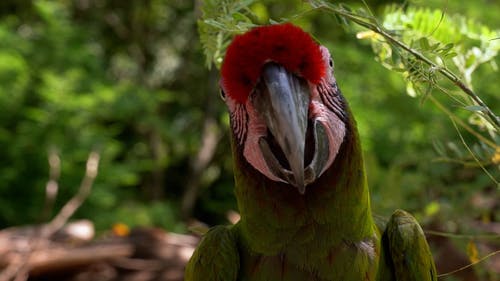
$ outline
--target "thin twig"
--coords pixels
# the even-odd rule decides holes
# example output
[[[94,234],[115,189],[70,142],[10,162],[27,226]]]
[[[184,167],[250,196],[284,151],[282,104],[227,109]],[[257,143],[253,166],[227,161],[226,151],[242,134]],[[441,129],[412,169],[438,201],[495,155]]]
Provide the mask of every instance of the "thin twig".
[[[459,268],[450,272],[444,273],[437,276],[439,278],[445,277],[456,273],[460,271],[464,270],[477,264],[491,257],[500,253],[500,249],[496,251],[492,252],[478,260]]]
[[[213,158],[216,151],[219,140],[221,136],[217,127],[216,122],[212,116],[207,116],[203,125],[202,144],[197,154],[191,163],[190,175],[181,203],[181,211],[182,217],[186,218],[190,217],[200,189],[200,179],[204,171],[209,165]]]
[[[496,185],[497,186],[499,186],[499,182],[491,174],[481,163],[477,157],[475,155],[469,146],[466,142],[461,133],[456,123],[453,118],[450,118],[450,119],[456,130],[462,143],[467,150],[473,158],[479,165],[480,167],[485,173]]]
[[[77,194],[70,199],[53,219],[47,224],[41,227],[41,230],[36,232],[29,243],[28,250],[17,255],[17,256],[0,274],[0,281],[7,281],[11,280],[18,281],[24,281],[28,279],[29,275],[29,262],[33,253],[37,251],[42,243],[65,225],[68,220],[81,205],[90,193],[94,180],[97,175],[100,154],[94,151],[90,153],[90,154],[87,160],[86,167],[86,171]],[[49,182],[48,184],[54,184],[58,186],[57,181],[50,183],[53,180],[59,177],[58,172],[59,158],[51,158],[49,155],[49,164],[51,171]]]
[[[53,210],[54,203],[59,189],[58,181],[60,176],[60,169],[61,171],[60,162],[61,164],[60,158],[55,148],[51,148],[48,153],[49,173],[49,179],[46,185],[45,190],[45,204],[42,210],[41,221],[45,221],[49,219],[50,215]]]
[[[451,119],[460,125],[460,126],[473,135],[478,139],[484,143],[492,148],[497,148],[497,145],[482,135],[478,133],[459,118],[457,117],[451,112],[433,96],[431,95],[430,94],[429,98],[433,103]]]
[[[476,168],[482,166],[480,165],[487,166],[494,163],[490,160],[488,161],[484,161],[484,160],[480,162],[465,160],[452,158],[442,156],[444,157],[437,157],[432,160],[434,162],[438,162],[453,163],[462,165],[463,167]]]
[[[100,154],[96,151],[92,151],[89,155],[86,164],[86,170],[85,175],[81,183],[78,191],[63,207],[60,211],[44,228],[43,233],[45,237],[49,237],[56,232],[61,229],[68,220],[76,211],[82,204],[90,193],[94,181],[97,175],[98,170],[98,166],[100,158]]]
[[[490,240],[499,239],[500,235],[498,234],[458,234],[445,232],[430,230],[425,230],[425,234],[427,235],[431,235],[445,237],[449,238],[466,239],[486,240]]]

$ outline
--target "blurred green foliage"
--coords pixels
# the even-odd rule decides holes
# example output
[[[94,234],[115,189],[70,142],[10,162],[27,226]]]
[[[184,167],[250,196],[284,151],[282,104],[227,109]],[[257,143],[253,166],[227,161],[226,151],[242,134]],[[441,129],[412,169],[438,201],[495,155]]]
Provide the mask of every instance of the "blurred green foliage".
[[[101,153],[100,170],[91,195],[75,216],[93,219],[99,231],[105,231],[114,223],[160,226],[172,231],[184,232],[191,217],[209,224],[225,223],[227,211],[236,209],[232,188],[231,156],[229,152],[228,119],[223,102],[218,97],[218,74],[215,68],[207,70],[205,54],[199,39],[197,23],[201,15],[201,1],[165,0],[121,1],[88,0],[60,1],[38,0],[2,0],[0,8],[0,227],[38,222],[49,219],[41,216],[45,198],[45,185],[49,177],[48,151],[56,151],[61,159],[60,189],[52,215],[75,193],[83,175],[86,157],[93,148]],[[343,26],[330,14],[319,11],[306,12],[310,7],[301,0],[287,1],[265,1],[252,2],[248,9],[235,17],[244,27],[288,18],[304,28],[331,50],[335,63],[335,75],[355,114],[363,143],[374,211],[387,216],[397,207],[412,211],[423,224],[438,221],[448,232],[477,233],[471,221],[499,222],[498,188],[480,168],[447,161],[437,161],[436,142],[446,149],[467,153],[450,119],[432,104],[406,95],[407,84],[399,73],[389,71],[376,61],[370,41],[356,39],[357,29]],[[446,15],[459,14],[498,31],[500,18],[488,4],[499,5],[495,1],[481,0],[468,2],[432,0],[408,4],[444,11]],[[474,89],[495,113],[499,111],[498,76],[493,63],[478,66],[471,78]],[[376,17],[383,18],[392,2],[380,0],[368,2]],[[466,122],[469,112],[436,95]],[[500,178],[497,162],[486,167],[493,176]],[[204,37],[200,40],[216,40],[221,45],[229,38]],[[362,7],[361,1],[346,1],[349,6]],[[462,131],[465,141],[473,143],[474,137]],[[217,5],[219,1],[207,0],[207,4]],[[496,197],[496,203],[482,204]],[[498,55],[492,62],[500,64]],[[217,64],[224,55],[219,52]]]
[[[0,227],[16,224],[37,222],[42,219],[39,215],[44,203],[45,184],[48,179],[47,155],[49,150],[56,150],[62,159],[61,188],[57,198],[58,206],[64,204],[75,191],[84,172],[84,164],[89,150],[96,149],[102,153],[101,169],[91,196],[79,212],[78,216],[91,217],[100,229],[106,229],[114,221],[123,221],[133,224],[154,224],[181,231],[183,227],[179,219],[179,201],[190,170],[189,166],[191,155],[196,153],[201,142],[200,130],[206,115],[223,114],[220,104],[210,105],[212,98],[207,93],[216,91],[216,77],[204,68],[202,55],[197,40],[195,21],[196,16],[191,3],[163,1],[144,1],[140,4],[102,1],[41,1],[2,1],[0,8],[0,106],[2,110],[0,114]],[[160,216],[159,208],[164,210],[164,217]],[[160,205],[156,200],[164,200]]]

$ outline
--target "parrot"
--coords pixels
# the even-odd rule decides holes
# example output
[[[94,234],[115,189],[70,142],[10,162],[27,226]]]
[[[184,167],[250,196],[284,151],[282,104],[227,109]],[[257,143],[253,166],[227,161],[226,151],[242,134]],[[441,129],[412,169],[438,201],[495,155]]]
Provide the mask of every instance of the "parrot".
[[[234,190],[241,219],[233,225],[221,225],[210,228],[196,248],[185,269],[185,281],[302,281],[306,280],[329,281],[436,281],[437,277],[434,261],[423,231],[414,217],[402,210],[396,210],[387,220],[372,214],[362,151],[355,120],[334,76],[334,63],[328,50],[301,28],[291,23],[282,23],[254,27],[245,33],[235,36],[227,48],[220,70],[220,93],[228,109],[235,185]]]

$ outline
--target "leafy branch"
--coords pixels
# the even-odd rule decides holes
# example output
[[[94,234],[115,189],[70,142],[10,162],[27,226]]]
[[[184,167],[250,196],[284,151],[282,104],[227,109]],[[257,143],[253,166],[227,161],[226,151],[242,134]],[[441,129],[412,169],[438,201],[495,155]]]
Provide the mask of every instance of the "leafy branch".
[[[206,58],[206,64],[209,69],[214,64],[218,69],[222,62],[225,50],[227,47],[232,36],[236,34],[242,33],[255,26],[249,16],[253,15],[248,7],[256,0],[246,0],[242,1],[232,0],[205,0],[202,8],[203,14],[202,18],[198,22],[198,29]]]
[[[328,11],[333,13],[359,25],[375,32],[380,35],[391,44],[392,44],[404,50],[440,73],[458,87],[478,105],[483,109],[479,112],[484,112],[495,127],[496,131],[498,131],[500,127],[500,118],[493,113],[493,112],[470,87],[465,84],[457,75],[445,66],[439,65],[414,48],[410,47],[387,30],[378,22],[376,18],[366,12],[358,14],[353,12],[345,6],[340,5],[338,6],[332,4],[321,0],[310,0],[309,2],[313,8]]]
[[[422,95],[422,102],[428,98],[442,111],[449,116],[454,125],[458,124],[478,140],[479,144],[474,146],[474,152],[460,135],[461,142],[470,156],[468,160],[452,161],[463,163],[469,166],[477,165],[499,186],[498,181],[486,170],[485,166],[500,163],[500,150],[498,134],[500,127],[500,119],[472,89],[472,73],[482,64],[489,62],[495,71],[497,67],[493,60],[500,50],[500,43],[497,39],[500,33],[466,18],[458,16],[447,17],[444,11],[410,7],[390,6],[387,10],[382,22],[375,18],[367,6],[355,11],[344,5],[335,5],[322,0],[309,0],[310,4],[314,10],[325,11],[334,15],[345,25],[352,23],[369,30],[357,33],[359,39],[371,39],[373,49],[379,62],[388,69],[402,73],[408,82],[407,91],[411,96]],[[433,88],[443,92],[461,107],[473,113],[476,119],[470,122],[489,134],[489,139],[470,126],[431,95]],[[462,94],[443,87],[439,81],[440,75],[449,81],[459,89]],[[446,155],[445,150],[439,150],[440,155]],[[440,159],[453,159],[454,157],[445,156]],[[464,153],[455,153],[460,159]],[[455,70],[450,69],[453,65]]]

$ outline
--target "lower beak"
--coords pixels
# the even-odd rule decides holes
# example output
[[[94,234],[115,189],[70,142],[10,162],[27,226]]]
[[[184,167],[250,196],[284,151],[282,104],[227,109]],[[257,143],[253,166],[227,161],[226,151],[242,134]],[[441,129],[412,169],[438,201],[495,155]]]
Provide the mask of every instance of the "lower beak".
[[[305,191],[306,182],[304,172],[304,155],[308,116],[309,98],[310,96],[308,82],[289,72],[283,67],[274,63],[269,63],[264,66],[262,73],[261,80],[257,89],[258,93],[254,97],[254,105],[259,113],[263,116],[269,130],[280,147],[287,162],[290,170],[283,168],[272,151],[269,143],[265,140],[261,139],[260,144],[264,157],[270,169],[283,180],[295,186],[302,195]]]

